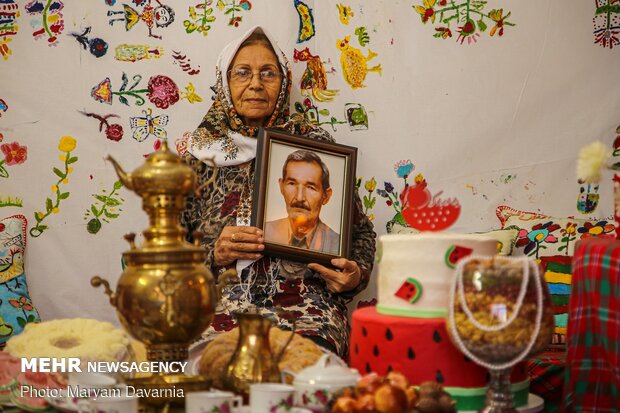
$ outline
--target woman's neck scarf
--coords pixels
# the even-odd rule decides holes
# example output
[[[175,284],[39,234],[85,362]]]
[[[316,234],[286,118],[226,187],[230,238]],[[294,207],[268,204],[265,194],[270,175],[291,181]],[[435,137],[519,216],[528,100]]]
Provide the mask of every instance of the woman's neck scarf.
[[[187,150],[194,156],[210,165],[221,166],[231,166],[243,164],[254,159],[256,154],[258,127],[245,126],[235,109],[232,101],[226,73],[241,44],[253,33],[257,31],[264,33],[272,45],[284,76],[273,114],[264,126],[269,127],[286,123],[289,119],[289,99],[292,75],[288,60],[271,35],[264,29],[259,26],[255,26],[238,39],[228,44],[219,55],[216,69],[215,100],[199,126],[188,140]]]

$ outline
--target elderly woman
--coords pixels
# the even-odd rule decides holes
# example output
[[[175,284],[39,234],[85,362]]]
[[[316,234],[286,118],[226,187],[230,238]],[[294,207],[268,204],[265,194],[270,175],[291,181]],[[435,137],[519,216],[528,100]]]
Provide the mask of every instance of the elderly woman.
[[[291,84],[291,71],[286,57],[269,34],[259,27],[254,27],[243,36],[225,47],[218,59],[216,71],[215,100],[202,122],[188,141],[185,159],[197,172],[200,185],[217,175],[198,197],[191,198],[181,220],[190,234],[197,229],[204,234],[202,242],[208,252],[207,264],[216,276],[227,268],[236,267],[241,281],[225,289],[213,323],[207,333],[214,333],[232,329],[236,325],[232,313],[252,308],[276,319],[282,329],[292,329],[289,318],[280,318],[276,309],[280,308],[294,315],[298,332],[326,348],[343,356],[347,353],[349,326],[346,303],[367,286],[373,263],[375,247],[373,226],[363,213],[359,196],[355,196],[352,235],[352,260],[341,258],[333,259],[329,268],[315,263],[305,264],[264,255],[264,240],[262,230],[250,225],[258,127],[273,127],[315,139],[333,141],[332,137],[324,130],[308,123],[301,116],[289,115],[289,95]]]

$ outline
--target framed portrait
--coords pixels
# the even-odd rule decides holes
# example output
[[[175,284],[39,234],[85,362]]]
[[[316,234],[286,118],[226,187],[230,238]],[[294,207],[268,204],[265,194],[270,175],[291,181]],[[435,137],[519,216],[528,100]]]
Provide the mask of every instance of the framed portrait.
[[[304,262],[315,262],[329,265],[332,258],[341,257],[350,259],[353,197],[357,156],[357,148],[308,138],[273,129],[263,129],[259,131],[252,217],[252,225],[263,230],[265,241],[265,252],[272,255]]]

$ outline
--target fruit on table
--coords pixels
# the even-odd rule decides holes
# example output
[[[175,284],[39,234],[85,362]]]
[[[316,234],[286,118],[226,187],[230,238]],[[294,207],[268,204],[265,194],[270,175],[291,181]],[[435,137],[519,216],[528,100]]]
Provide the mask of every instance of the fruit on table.
[[[337,398],[330,403],[332,413],[451,413],[456,412],[454,401],[437,382],[425,382],[418,387],[410,385],[407,379],[402,373],[391,372],[384,376],[380,376],[375,373],[371,373],[361,378],[354,389],[350,388],[344,389]]]

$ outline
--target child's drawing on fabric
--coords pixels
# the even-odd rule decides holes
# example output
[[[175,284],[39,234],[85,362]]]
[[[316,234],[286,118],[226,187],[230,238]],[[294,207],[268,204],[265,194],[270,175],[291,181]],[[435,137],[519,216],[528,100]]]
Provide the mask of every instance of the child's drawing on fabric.
[[[528,229],[521,229],[518,234],[518,238],[515,244],[516,249],[524,247],[524,254],[531,256],[535,256],[535,258],[539,258],[539,251],[542,250],[547,249],[546,243],[558,243],[558,238],[552,233],[561,228],[559,227],[561,226],[551,221],[543,223],[539,223],[535,225],[528,232]],[[565,232],[568,234],[573,231],[566,226]],[[566,245],[567,249],[570,241]]]
[[[339,90],[332,89],[328,89],[327,84],[327,76],[326,71],[319,55],[312,55],[308,47],[300,51],[294,48],[294,62],[301,61],[306,63],[306,68],[301,79],[301,94],[307,97],[309,93],[317,100],[321,102],[330,101],[338,94]]]
[[[24,273],[24,254],[26,246],[26,228],[27,224],[25,216],[21,215],[0,218],[0,282],[5,283],[15,278]]]
[[[213,8],[209,7],[212,3],[213,0],[204,0],[203,3],[200,3],[195,6],[189,6],[189,18],[183,22],[187,34],[196,32],[200,33],[204,36],[207,36],[208,32],[211,28],[211,24],[217,19],[213,14]]]
[[[365,109],[361,104],[355,103],[346,103],[344,110],[345,120],[338,120],[335,116],[331,116],[329,120],[321,120],[321,116],[330,116],[330,111],[327,109],[319,109],[310,98],[306,98],[303,102],[295,102],[294,106],[297,112],[303,115],[307,121],[317,125],[324,125],[329,124],[335,133],[337,130],[336,125],[341,124],[348,124],[351,131],[368,129],[368,118]]]
[[[17,142],[13,142],[9,143],[5,143],[0,145],[0,149],[4,158],[5,159],[0,160],[0,178],[9,178],[9,173],[6,167],[16,165],[23,164],[27,159],[27,147],[21,145]]]
[[[118,218],[120,214],[117,212],[122,212],[122,208],[120,208],[125,200],[122,197],[118,196],[118,192],[123,186],[120,181],[114,182],[112,191],[108,194],[106,194],[107,190],[103,189],[101,194],[91,194],[97,201],[90,206],[85,213],[84,220],[88,220],[86,227],[87,231],[91,234],[95,234],[98,233],[102,226],[102,222],[109,223],[111,219]]]
[[[341,53],[340,61],[342,68],[343,76],[346,82],[354,89],[366,87],[364,81],[368,72],[377,72],[380,76],[382,72],[381,63],[372,67],[368,68],[368,61],[379,55],[368,49],[368,55],[364,56],[361,50],[350,45],[350,36],[346,36],[344,39],[338,40],[336,44]]]
[[[365,181],[364,187],[367,192],[368,193],[363,195],[362,200],[364,209],[364,213],[371,221],[375,219],[374,213],[369,213],[371,209],[375,207],[376,201],[376,197],[374,193],[376,186],[376,181],[374,177],[369,180]],[[362,178],[357,178],[356,183],[356,188],[359,192],[361,186]]]
[[[77,141],[72,136],[63,136],[60,140],[58,147],[59,151],[63,153],[59,158],[64,162],[63,171],[55,167],[53,169],[54,174],[59,178],[51,187],[54,199],[47,197],[45,203],[45,212],[37,211],[33,214],[37,224],[28,231],[32,237],[39,237],[49,227],[42,222],[50,215],[58,213],[61,200],[69,199],[70,193],[61,191],[61,186],[69,182],[68,177],[74,170],[70,165],[78,161],[78,156],[71,156],[71,152],[76,148]]]
[[[169,118],[167,115],[152,116],[152,109],[142,110],[144,116],[138,117],[130,117],[130,126],[133,131],[132,137],[139,142],[145,141],[151,134],[157,138],[166,139],[167,133],[163,127],[168,124]]]
[[[124,22],[126,31],[132,29],[138,22],[143,21],[147,27],[148,31],[148,36],[161,39],[161,36],[153,34],[153,28],[163,28],[167,27],[174,21],[175,15],[174,11],[170,6],[162,4],[159,0],[155,0],[159,6],[152,7],[152,0],[147,0],[139,3],[145,3],[141,13],[127,4],[123,4],[123,11],[115,11],[109,10],[106,15],[110,18],[109,23],[112,27],[115,22]]]
[[[560,228],[560,233],[561,237],[560,242],[562,245],[558,247],[558,251],[564,251],[565,255],[568,255],[569,249],[570,244],[576,240],[577,226],[577,222],[567,222],[564,228]]]
[[[174,60],[173,63],[179,65],[183,71],[190,75],[195,75],[200,73],[200,66],[192,67],[191,63],[191,59],[188,58],[187,55],[181,53],[181,52],[173,50],[172,56]]]
[[[336,5],[338,9],[340,22],[345,25],[348,25],[351,17],[355,15],[354,14],[350,6],[340,3]]]
[[[247,0],[242,0],[238,2],[235,0],[218,0],[216,5],[220,11],[224,10],[224,14],[230,16],[228,23],[229,26],[239,27],[239,26],[242,21],[242,16],[237,15],[237,13],[250,10],[252,6],[251,2]]]
[[[581,184],[580,191],[577,202],[577,209],[580,213],[585,214],[589,214],[595,211],[598,205],[600,196],[598,192],[599,188],[599,184],[592,184],[589,183],[585,184]]]
[[[214,0],[204,0],[200,3],[189,7],[189,19],[184,20],[184,25],[186,33],[190,34],[196,32],[206,36],[211,29],[212,25],[217,19],[214,13],[214,8],[210,7]],[[228,18],[228,26],[233,27],[239,27],[243,20],[243,16],[240,13],[251,10],[253,4],[248,0],[218,0],[216,4],[217,9]]]
[[[8,45],[12,40],[12,36],[16,35],[18,31],[17,19],[20,15],[18,8],[18,4],[13,0],[2,0],[0,3],[0,54],[4,60],[8,60],[8,56],[12,54],[12,51]]]
[[[184,155],[187,150],[187,143],[190,136],[191,138],[192,132],[190,131],[185,131],[181,137],[176,139],[175,141],[175,145],[177,152],[177,154],[181,157]]]
[[[615,225],[612,223],[608,223],[608,221],[591,221],[593,222],[587,221],[577,230],[580,235],[580,240],[587,239],[591,237],[603,237],[614,238]]]
[[[455,25],[458,33],[457,42],[463,45],[466,40],[468,44],[475,43],[482,33],[486,32],[489,25],[492,25],[488,36],[493,37],[496,33],[500,38],[504,33],[504,27],[516,25],[506,20],[510,17],[511,12],[504,13],[503,9],[494,9],[485,14],[484,9],[488,1],[480,0],[424,0],[422,5],[413,5],[414,10],[420,15],[421,21],[425,24],[430,21],[434,25],[436,24],[434,37],[445,39],[452,37]]]
[[[395,224],[406,227],[409,226],[402,216],[402,206],[400,200],[399,192],[397,191],[392,183],[388,181],[384,181],[384,189],[377,189],[377,194],[386,200],[386,205],[393,208],[396,212],[393,218],[386,225],[387,232],[390,233],[392,228]],[[404,180],[403,188],[407,188],[408,184],[407,180],[410,175],[415,169],[415,167],[411,160],[401,160],[394,165],[394,169],[398,177]]]
[[[195,87],[191,81],[187,84],[189,85],[184,88],[184,90],[180,91],[180,99],[187,99],[190,104],[192,104],[202,102],[202,98],[196,93]]]
[[[153,59],[158,59],[164,54],[164,50],[161,46],[138,45],[120,44],[115,49],[115,59],[119,61],[134,62],[141,60]]]
[[[99,132],[103,131],[104,126],[105,128],[105,135],[107,139],[114,141],[120,141],[123,137],[123,133],[124,133],[122,125],[118,124],[110,124],[108,121],[109,118],[120,118],[119,116],[114,114],[100,115],[94,113],[90,113],[82,111],[78,111],[82,114],[88,117],[91,117],[99,121]]]
[[[460,204],[456,198],[440,199],[443,191],[439,191],[433,196],[427,187],[427,183],[422,174],[418,174],[414,180],[414,184],[405,187],[401,194],[402,214],[405,220],[411,227],[421,231],[439,231],[447,229],[455,223],[459,216],[461,208]]]
[[[70,33],[78,42],[84,49],[89,51],[92,55],[98,58],[103,56],[107,53],[108,47],[108,43],[100,38],[88,38],[87,35],[90,34],[91,28],[89,25],[82,33],[76,33],[74,32]]]
[[[122,78],[122,84],[119,91],[112,91],[112,85],[110,79],[106,78],[97,85],[92,88],[91,95],[96,101],[111,105],[113,100],[113,95],[117,95],[120,102],[125,105],[129,106],[128,96],[134,99],[137,106],[141,106],[145,103],[145,99],[141,95],[146,93],[150,102],[160,109],[165,109],[179,101],[180,97],[178,88],[175,82],[170,78],[164,75],[156,75],[149,78],[147,89],[141,89],[137,88],[142,80],[142,76],[138,74],[133,76],[131,86],[129,86],[129,79],[124,72]]]
[[[344,109],[345,114],[347,122],[351,131],[362,130],[368,130],[368,117],[365,108],[361,104],[357,103],[346,103]]]
[[[311,9],[303,2],[299,0],[294,0],[294,5],[298,14],[299,18],[299,27],[298,34],[297,43],[301,43],[306,41],[312,38],[315,34],[315,30],[313,14]]]
[[[554,334],[552,341],[553,344],[566,343],[566,339],[568,312],[568,304],[570,295],[572,272],[570,256],[549,256],[540,258],[540,263],[544,273],[544,278],[547,284],[549,292],[551,296],[551,300],[555,323]]]
[[[19,198],[20,197],[6,196],[0,196],[0,207],[23,207],[23,199]]]
[[[49,45],[56,45],[64,28],[64,23],[63,16],[61,12],[64,6],[60,0],[35,0],[26,4],[25,7],[28,14],[34,16],[30,23],[31,27],[36,29],[32,34],[35,39],[46,37]]]
[[[386,225],[387,233],[391,232],[395,225],[413,228],[420,231],[438,231],[446,229],[455,223],[459,216],[461,207],[457,199],[453,198],[445,200],[439,199],[444,191],[439,191],[433,196],[427,188],[427,183],[422,174],[418,174],[414,179],[414,183],[410,186],[408,179],[416,168],[410,160],[401,160],[394,165],[394,169],[398,177],[403,179],[403,188],[400,195],[391,182],[384,181],[384,189],[378,189],[377,194],[385,199],[387,205],[392,207],[397,212],[394,216]]]
[[[593,33],[595,38],[594,43],[604,47],[608,47],[611,49],[620,44],[620,1],[616,0],[595,0],[596,7],[595,16],[593,19],[594,27]]]
[[[354,33],[357,35],[358,41],[360,45],[360,46],[364,47],[370,42],[370,38],[367,31],[366,27],[362,26],[357,28],[356,28]]]

